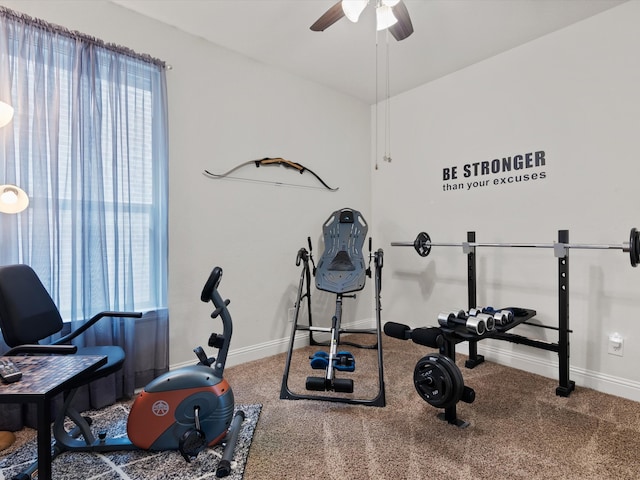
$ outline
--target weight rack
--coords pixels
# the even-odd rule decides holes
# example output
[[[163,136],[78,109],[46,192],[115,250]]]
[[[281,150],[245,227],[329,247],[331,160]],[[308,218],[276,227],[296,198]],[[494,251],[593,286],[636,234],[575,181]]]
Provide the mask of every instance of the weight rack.
[[[559,361],[559,384],[555,391],[557,396],[568,397],[575,388],[575,382],[570,380],[570,360],[569,335],[571,331],[569,327],[569,248],[553,250],[558,259],[558,343],[552,343],[534,339],[519,335],[497,330],[494,338],[558,353]],[[473,252],[468,255],[469,302],[476,303],[476,265],[475,248]],[[485,359],[477,354],[477,340],[469,341],[469,364],[471,368]],[[569,244],[569,230],[558,230],[558,244]],[[475,241],[475,232],[468,232],[467,236]],[[542,326],[532,323],[526,324],[546,328]]]
[[[554,254],[558,259],[558,327],[553,327],[527,322],[536,315],[535,310],[527,310],[527,314],[502,328],[497,327],[492,331],[481,336],[470,333],[463,333],[456,329],[442,328],[445,340],[442,353],[455,361],[455,344],[467,341],[469,345],[469,357],[464,366],[471,369],[484,362],[484,356],[478,354],[477,345],[479,341],[488,338],[498,339],[558,353],[559,363],[559,384],[555,391],[557,396],[568,397],[575,388],[575,382],[570,380],[570,362],[569,335],[571,331],[569,327],[569,248],[554,248]],[[467,256],[468,310],[477,307],[476,247],[472,245],[476,242],[476,234],[472,231],[468,231],[467,236],[468,247],[462,250]],[[521,324],[525,324],[559,331],[557,343],[539,340],[508,332],[514,327]],[[558,244],[569,244],[569,230],[558,230]],[[445,411],[445,416],[450,422],[456,418],[455,405]]]

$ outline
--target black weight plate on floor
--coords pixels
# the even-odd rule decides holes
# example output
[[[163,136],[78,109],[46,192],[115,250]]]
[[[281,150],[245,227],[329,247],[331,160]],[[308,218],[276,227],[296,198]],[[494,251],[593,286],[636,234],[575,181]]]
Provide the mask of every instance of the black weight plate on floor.
[[[439,354],[430,354],[419,360],[414,370],[414,385],[419,395],[429,404],[437,408],[445,408],[450,405],[454,399],[457,388],[454,384],[455,378],[446,362],[443,358],[448,358]]]
[[[441,359],[448,369],[454,380],[453,383],[453,394],[449,404],[445,408],[455,405],[462,398],[464,391],[464,380],[461,372],[453,360],[446,356],[442,355],[442,359]]]
[[[414,247],[416,251],[420,256],[424,257],[428,256],[431,250],[431,240],[429,236],[426,232],[420,232],[417,236],[414,242]]]

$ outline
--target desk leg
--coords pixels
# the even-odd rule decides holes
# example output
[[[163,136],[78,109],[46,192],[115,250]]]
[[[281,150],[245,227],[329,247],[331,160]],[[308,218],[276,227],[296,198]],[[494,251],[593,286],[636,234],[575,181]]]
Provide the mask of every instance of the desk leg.
[[[51,463],[52,459],[51,444],[51,425],[49,404],[49,400],[45,398],[37,403],[37,439],[38,461],[38,480],[51,480]]]

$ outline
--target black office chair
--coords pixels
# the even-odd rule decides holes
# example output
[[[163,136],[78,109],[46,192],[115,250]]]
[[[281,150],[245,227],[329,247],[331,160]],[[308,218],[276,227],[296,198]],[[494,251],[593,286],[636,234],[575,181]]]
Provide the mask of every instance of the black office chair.
[[[96,370],[78,378],[70,388],[75,389],[92,381],[109,375],[121,369],[125,359],[125,352],[121,347],[113,345],[84,347],[79,348],[69,343],[90,328],[103,317],[141,317],[142,313],[132,312],[118,312],[104,311],[95,315],[76,330],[50,343],[42,343],[45,339],[61,331],[64,324],[57,307],[35,272],[30,266],[22,264],[0,266],[0,328],[6,344],[12,348],[3,355],[40,354],[71,354],[107,356],[107,362]],[[75,412],[67,412],[67,415],[75,416]],[[70,408],[66,401],[64,408]]]
[[[85,355],[103,355],[108,357],[107,363],[89,375],[92,380],[106,376],[120,369],[125,359],[125,354],[122,348],[115,346],[95,346],[78,348],[69,344],[72,340],[80,335],[104,317],[140,317],[142,313],[105,311],[98,313],[76,330],[46,345],[40,343],[50,336],[61,331],[63,327],[63,322],[57,307],[31,266],[20,264],[16,265],[0,266],[0,328],[6,344],[12,348],[4,355],[16,355],[26,353],[75,353]]]
[[[125,352],[121,347],[112,345],[85,347],[79,348],[69,343],[90,328],[103,317],[141,317],[142,313],[132,312],[115,312],[107,311],[98,313],[76,330],[48,344],[41,344],[45,339],[61,331],[64,324],[56,305],[32,268],[23,264],[0,266],[0,328],[6,344],[12,348],[3,355],[42,354],[46,355],[59,354],[98,355],[107,357],[107,362],[99,368],[84,375],[77,377],[64,393],[64,402],[55,418],[53,428],[56,441],[52,456],[54,457],[66,449],[79,435],[83,436],[86,444],[91,445],[96,441],[90,429],[91,419],[82,416],[72,405],[73,399],[79,388],[93,381],[111,374],[121,369],[125,359]],[[37,461],[23,472],[22,478],[30,478],[37,469]],[[65,418],[71,419],[77,426],[68,431],[65,427]]]

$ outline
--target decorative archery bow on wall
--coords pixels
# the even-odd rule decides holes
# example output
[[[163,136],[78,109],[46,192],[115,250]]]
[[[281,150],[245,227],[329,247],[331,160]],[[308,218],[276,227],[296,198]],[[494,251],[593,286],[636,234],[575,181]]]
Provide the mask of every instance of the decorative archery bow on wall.
[[[225,177],[247,165],[253,164],[257,167],[271,165],[279,165],[299,171],[300,175],[306,171],[313,175],[325,188],[331,191],[337,191],[340,187],[333,188],[328,185],[322,178],[310,169],[298,163],[287,160],[283,158],[278,157],[276,158],[265,158],[257,160],[251,160],[240,164],[221,174],[215,174],[207,170],[204,170],[204,174],[210,178],[220,179]],[[278,182],[267,182],[270,183],[274,183],[278,185],[292,185]],[[251,181],[264,182],[260,180],[253,180]]]

